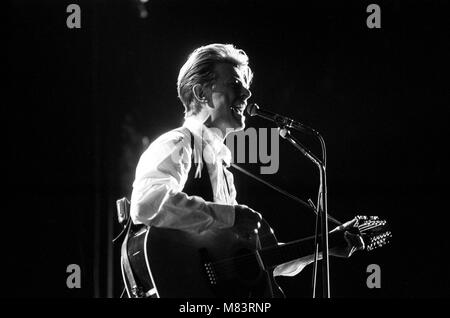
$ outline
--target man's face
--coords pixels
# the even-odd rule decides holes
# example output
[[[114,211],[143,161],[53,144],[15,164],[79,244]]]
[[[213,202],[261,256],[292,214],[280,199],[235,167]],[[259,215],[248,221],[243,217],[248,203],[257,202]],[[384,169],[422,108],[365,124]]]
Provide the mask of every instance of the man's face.
[[[218,128],[225,133],[230,132],[230,130],[242,130],[245,126],[245,120],[244,111],[246,107],[248,99],[251,95],[248,84],[245,79],[243,70],[237,67],[227,63],[221,63],[216,65],[215,69],[216,73],[216,79],[211,87],[210,104],[212,108],[211,114],[211,126]]]

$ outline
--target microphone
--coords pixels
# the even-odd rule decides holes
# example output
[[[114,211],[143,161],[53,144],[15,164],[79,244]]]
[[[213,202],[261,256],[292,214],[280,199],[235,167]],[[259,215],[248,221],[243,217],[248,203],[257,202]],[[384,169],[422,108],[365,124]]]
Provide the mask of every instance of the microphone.
[[[292,128],[309,133],[314,135],[318,135],[318,132],[311,128],[303,124],[285,116],[274,113],[266,110],[260,109],[256,103],[252,103],[247,106],[246,111],[250,116],[258,116],[265,119],[276,123],[281,128]]]

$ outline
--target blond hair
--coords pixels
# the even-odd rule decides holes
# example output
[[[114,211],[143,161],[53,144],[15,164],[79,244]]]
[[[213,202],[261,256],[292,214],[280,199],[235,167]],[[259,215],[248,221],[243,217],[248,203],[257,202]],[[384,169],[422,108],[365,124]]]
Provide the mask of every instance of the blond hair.
[[[215,43],[200,47],[193,51],[189,56],[186,62],[181,68],[178,76],[177,85],[178,97],[181,101],[185,109],[185,117],[198,113],[201,107],[197,101],[195,101],[193,94],[193,88],[196,84],[205,85],[211,85],[216,76],[214,69],[215,65],[219,63],[228,63],[244,69],[244,79],[249,86],[253,76],[253,74],[249,66],[249,61],[248,57],[244,51],[235,47],[231,44],[219,44]]]

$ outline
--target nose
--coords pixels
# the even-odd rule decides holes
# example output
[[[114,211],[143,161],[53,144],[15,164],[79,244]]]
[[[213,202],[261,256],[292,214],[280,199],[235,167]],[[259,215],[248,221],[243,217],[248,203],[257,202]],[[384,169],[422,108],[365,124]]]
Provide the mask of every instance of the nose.
[[[244,100],[246,100],[250,98],[252,94],[249,88],[243,87],[242,88],[242,92],[241,94]]]

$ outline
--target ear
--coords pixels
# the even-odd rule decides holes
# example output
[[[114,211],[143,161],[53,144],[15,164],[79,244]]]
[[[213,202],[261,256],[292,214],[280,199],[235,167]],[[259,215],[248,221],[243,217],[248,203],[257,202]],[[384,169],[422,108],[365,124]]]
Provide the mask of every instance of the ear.
[[[207,100],[206,95],[204,90],[204,86],[200,84],[197,84],[192,87],[192,91],[195,98],[198,102],[203,103],[207,103]]]

